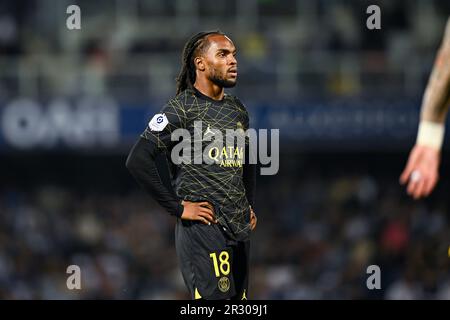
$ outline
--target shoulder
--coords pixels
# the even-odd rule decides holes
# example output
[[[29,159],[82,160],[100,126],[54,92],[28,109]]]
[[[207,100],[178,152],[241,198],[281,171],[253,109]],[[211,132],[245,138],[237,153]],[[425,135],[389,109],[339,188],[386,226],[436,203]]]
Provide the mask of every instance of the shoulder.
[[[188,90],[186,90],[182,92],[173,97],[168,100],[167,101],[164,106],[162,112],[176,113],[178,114],[185,115],[188,110],[189,110],[191,105],[192,105],[194,98],[190,93]]]
[[[230,102],[238,109],[241,114],[243,120],[244,128],[247,129],[248,129],[250,121],[250,117],[247,109],[243,102],[237,97],[233,95],[229,95],[227,94],[225,98],[228,99],[230,99]]]
[[[237,97],[233,95],[227,94],[226,94],[225,98],[228,99],[240,109],[245,113],[248,114],[247,108],[246,107],[242,101]]]
[[[195,107],[198,103],[197,98],[194,91],[191,89],[186,89],[178,94],[170,100],[169,100],[168,104],[170,104],[175,107],[182,109],[187,112],[191,110],[194,105]]]

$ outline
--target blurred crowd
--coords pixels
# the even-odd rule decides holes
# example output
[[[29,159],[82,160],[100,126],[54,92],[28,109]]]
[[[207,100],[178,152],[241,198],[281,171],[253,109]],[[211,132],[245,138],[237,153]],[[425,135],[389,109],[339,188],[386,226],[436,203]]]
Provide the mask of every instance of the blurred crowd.
[[[280,175],[258,178],[256,210],[259,220],[251,243],[251,272],[249,297],[253,299],[450,299],[450,279],[448,250],[450,231],[447,190],[449,183],[443,179],[430,202],[414,202],[406,197],[396,178],[380,166],[378,172],[341,170],[338,164],[327,170],[321,168],[327,160],[303,163],[301,157],[291,157],[292,165],[296,162],[297,171],[292,171],[289,163],[282,163]],[[35,182],[36,186],[29,190],[3,186],[0,195],[0,299],[189,299],[179,270],[174,245],[174,220],[137,187],[122,191],[106,191],[99,187],[97,192],[86,186],[86,190],[74,190],[69,178],[68,183],[48,185]],[[69,276],[66,272],[69,265],[78,265],[81,270],[81,290],[69,290],[65,284]],[[365,284],[370,275],[366,269],[371,265],[379,266],[381,274],[381,290],[369,290]]]
[[[393,97],[403,101],[420,101],[450,11],[450,2],[443,0],[316,0],[277,1],[273,0],[220,1],[200,0],[180,1],[140,0],[92,1],[88,0],[0,1],[0,109],[24,97],[44,106],[60,99],[74,105],[88,97],[106,96],[124,109],[160,105],[174,94],[182,47],[191,35],[202,30],[220,29],[231,37],[238,47],[239,83],[232,91],[249,105],[278,107],[283,105],[328,107],[343,100],[355,99],[357,105],[374,111],[377,103],[394,109],[398,105],[388,102]],[[443,178],[430,200],[415,202],[406,197],[397,180],[405,155],[395,154],[400,163],[395,171],[389,162],[380,164],[377,156],[363,160],[355,152],[350,162],[337,164],[328,149],[317,147],[324,154],[314,161],[308,161],[301,155],[281,154],[280,172],[276,176],[258,178],[256,210],[259,220],[253,238],[249,298],[259,299],[450,299],[450,274],[449,270],[450,218],[448,208],[449,173]],[[0,136],[0,152],[5,165],[0,166],[0,299],[189,299],[179,270],[174,247],[174,220],[136,186],[125,169],[123,150],[111,150],[95,160],[97,149],[37,149],[24,154],[6,148]],[[397,128],[394,116],[411,117],[407,112],[384,117],[378,112],[361,127],[362,133],[376,123]],[[381,31],[366,28],[367,6],[378,4],[381,10]],[[81,8],[81,30],[68,30],[66,8],[73,3]],[[66,285],[70,264],[81,267],[81,290],[69,290]],[[369,290],[366,285],[370,265],[380,266],[381,290]],[[304,145],[284,139],[283,152],[299,152]],[[299,135],[292,123],[300,119],[286,116],[285,132],[291,128],[292,136]],[[359,163],[370,163],[373,169],[353,171],[354,159]],[[342,118],[363,118],[342,110]],[[323,103],[305,104],[306,100],[319,97]],[[70,160],[62,164],[54,153],[63,155]],[[55,131],[61,124],[55,115]],[[334,150],[341,150],[338,142]]]
[[[381,10],[381,30],[370,30],[366,27],[367,9],[374,1],[348,0],[328,0],[278,1],[268,0],[230,1],[214,3],[207,0],[177,1],[143,0],[89,1],[30,0],[25,2],[7,1],[0,3],[0,65],[4,66],[0,79],[0,96],[30,95],[44,99],[50,96],[103,95],[112,95],[121,101],[135,101],[137,91],[140,99],[165,99],[174,92],[174,80],[180,70],[180,56],[183,45],[191,35],[203,30],[220,29],[231,37],[237,45],[240,68],[240,84],[235,91],[247,98],[296,98],[315,94],[336,96],[394,94],[415,96],[420,93],[429,72],[443,33],[445,23],[450,13],[450,5],[446,0],[376,1]],[[68,16],[65,9],[72,4],[80,5],[81,17],[81,30],[68,30],[65,23]]]
[[[382,171],[387,169],[380,165],[378,172],[341,172],[337,164],[330,174],[324,175],[320,172],[306,166],[307,174],[291,181],[282,178],[276,188],[259,189],[260,205],[266,213],[261,220],[260,228],[255,235],[255,269],[253,279],[258,298],[277,299],[450,299],[450,267],[447,249],[450,242],[450,230],[447,198],[444,185],[431,201],[414,202],[406,197],[404,189],[399,185],[394,173]],[[372,265],[379,266],[381,274],[381,290],[371,290],[367,289],[367,280],[373,272],[367,268]]]

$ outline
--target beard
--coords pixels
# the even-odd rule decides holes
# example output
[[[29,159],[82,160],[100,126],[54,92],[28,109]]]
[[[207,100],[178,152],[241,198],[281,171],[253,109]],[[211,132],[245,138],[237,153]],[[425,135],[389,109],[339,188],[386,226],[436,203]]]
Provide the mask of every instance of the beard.
[[[209,80],[216,85],[225,88],[231,88],[235,86],[237,81],[237,78],[231,79],[226,79],[225,75],[221,74],[215,70],[214,70],[213,74],[209,77]]]

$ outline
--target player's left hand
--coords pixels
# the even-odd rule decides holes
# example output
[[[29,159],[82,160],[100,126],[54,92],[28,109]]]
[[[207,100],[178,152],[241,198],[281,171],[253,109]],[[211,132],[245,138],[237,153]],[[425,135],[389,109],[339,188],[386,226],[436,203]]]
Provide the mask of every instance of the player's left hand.
[[[400,183],[404,184],[408,183],[407,190],[408,194],[417,199],[428,196],[437,184],[439,174],[438,172],[440,160],[440,151],[429,146],[415,145],[411,152],[406,166],[400,178]]]
[[[253,231],[255,229],[257,222],[257,218],[251,206],[250,209],[250,220],[251,230]]]

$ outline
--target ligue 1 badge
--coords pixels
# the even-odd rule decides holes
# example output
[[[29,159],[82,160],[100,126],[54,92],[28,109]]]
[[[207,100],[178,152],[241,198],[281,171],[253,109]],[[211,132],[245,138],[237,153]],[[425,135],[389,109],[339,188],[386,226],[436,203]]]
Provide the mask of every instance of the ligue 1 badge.
[[[158,114],[154,115],[152,119],[150,120],[149,125],[148,125],[151,131],[159,132],[163,130],[167,125],[168,124],[168,120],[165,114],[164,113],[162,114]]]

